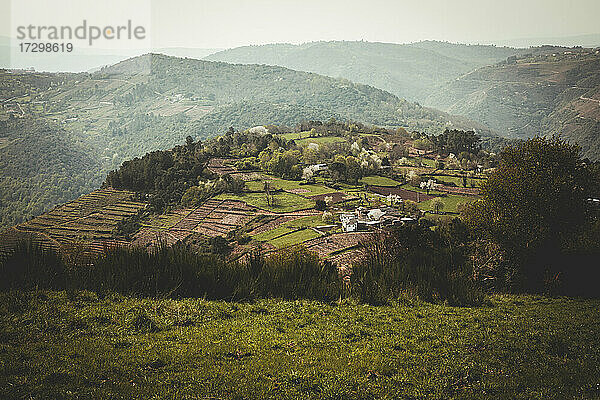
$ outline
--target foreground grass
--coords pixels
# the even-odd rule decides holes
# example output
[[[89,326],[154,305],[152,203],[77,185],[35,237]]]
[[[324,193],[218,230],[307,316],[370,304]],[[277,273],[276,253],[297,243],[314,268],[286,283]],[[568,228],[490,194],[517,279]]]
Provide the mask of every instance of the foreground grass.
[[[600,397],[600,328],[599,301],[591,301],[534,297],[493,297],[491,306],[479,308],[458,308],[420,303],[381,307],[350,304],[330,305],[317,302],[268,300],[252,303],[211,302],[198,299],[176,301],[139,299],[111,296],[101,299],[89,292],[15,292],[0,295],[0,391],[4,398],[176,398],[180,399],[297,398],[315,399],[432,398],[559,399]]]

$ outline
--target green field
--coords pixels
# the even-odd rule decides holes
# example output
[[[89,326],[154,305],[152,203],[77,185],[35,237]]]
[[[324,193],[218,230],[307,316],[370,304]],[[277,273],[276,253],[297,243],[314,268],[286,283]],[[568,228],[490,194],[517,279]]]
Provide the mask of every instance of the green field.
[[[185,216],[178,214],[161,214],[159,215],[153,214],[146,220],[142,222],[142,225],[147,226],[151,226],[155,228],[167,229],[171,227],[181,220]]]
[[[311,143],[322,144],[339,143],[344,142],[347,140],[346,139],[342,137],[332,136],[323,136],[325,137],[320,137],[308,138],[297,140],[296,141],[297,144],[305,144],[307,145]]]
[[[321,236],[313,230],[308,228],[304,228],[285,235],[271,240],[270,243],[276,247],[281,248],[296,245],[304,242],[311,239]]]
[[[386,186],[391,187],[400,185],[400,183],[392,179],[386,177],[378,176],[374,175],[376,176],[369,176],[361,178],[359,181],[361,184],[381,186]]]
[[[301,181],[286,180],[278,177],[271,177],[272,179],[268,181],[271,186],[287,191],[294,190],[300,190],[298,194],[305,197],[335,192],[336,190],[328,187],[322,184],[301,184]],[[264,191],[264,181],[250,181],[246,183],[246,189],[253,191]]]
[[[301,181],[297,181],[287,180],[279,178],[275,178],[270,182],[276,187],[285,190],[295,190],[299,189],[303,191],[308,189],[308,192],[301,192],[300,195],[305,196],[310,196],[331,193],[337,191],[322,184],[301,184],[300,185]]]
[[[409,157],[409,161],[410,159],[414,164],[415,165],[419,165],[421,164],[429,168],[435,168],[435,161],[427,158],[421,157]]]
[[[252,238],[259,241],[271,241],[279,236],[286,235],[297,230],[301,228],[305,228],[316,227],[323,224],[321,215],[316,215],[314,216],[310,216],[299,218],[295,220],[287,222],[281,225],[274,229],[256,235]],[[310,231],[314,233],[314,231]]]
[[[425,189],[423,189],[419,187],[415,187],[408,183],[401,186],[401,187],[407,190],[409,190],[422,193],[427,193],[433,195],[444,195],[447,193],[439,191],[435,190],[429,190],[429,192]]]
[[[212,302],[200,299],[174,300],[137,299],[111,295],[101,298],[89,292],[13,292],[0,294],[0,364],[2,368],[0,387],[3,398],[190,399],[461,399],[481,398],[498,399],[597,399],[600,395],[600,347],[597,340],[600,335],[600,301],[521,296],[493,296],[489,307],[463,308],[408,302],[403,305],[377,307],[347,303],[332,305],[307,301],[263,300],[251,303]]]
[[[476,200],[478,197],[470,196],[448,195],[446,196],[440,197],[444,204],[444,208],[440,211],[447,212],[458,212],[458,206],[461,204],[465,204]],[[419,208],[425,211],[433,211],[433,199],[419,203]]]
[[[303,131],[305,132],[293,132],[281,134],[279,135],[287,140],[297,140],[310,137],[311,132],[307,131]]]
[[[343,142],[347,140],[342,137],[333,136],[311,137],[310,138],[311,132],[306,131],[304,132],[294,132],[282,134],[280,136],[288,140],[294,140],[298,144],[310,144],[308,143],[325,144]]]
[[[436,180],[439,183],[445,184],[449,183],[453,183],[457,187],[463,187],[463,178],[458,176],[448,176],[434,175],[432,178]],[[483,179],[479,179],[467,178],[467,187],[471,187],[473,185],[478,188],[484,181]]]
[[[275,204],[270,206],[267,203],[265,193],[226,194],[220,194],[214,198],[222,200],[227,199],[243,201],[250,205],[260,208],[275,212],[280,212],[282,213],[296,211],[304,209],[312,208],[315,206],[315,202],[311,200],[292,193],[284,192],[278,192],[274,194]]]

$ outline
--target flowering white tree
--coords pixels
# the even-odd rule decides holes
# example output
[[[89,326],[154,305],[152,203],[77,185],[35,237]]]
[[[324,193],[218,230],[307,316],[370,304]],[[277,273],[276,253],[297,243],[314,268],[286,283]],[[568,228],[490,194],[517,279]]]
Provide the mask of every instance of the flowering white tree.
[[[314,177],[314,175],[315,169],[312,167],[314,166],[308,166],[303,169],[302,178],[304,180],[308,181],[312,181]]]
[[[429,180],[425,182],[425,181],[420,183],[420,187],[421,189],[425,189],[427,192],[428,195],[430,191],[435,189],[435,181],[431,179],[429,179]]]

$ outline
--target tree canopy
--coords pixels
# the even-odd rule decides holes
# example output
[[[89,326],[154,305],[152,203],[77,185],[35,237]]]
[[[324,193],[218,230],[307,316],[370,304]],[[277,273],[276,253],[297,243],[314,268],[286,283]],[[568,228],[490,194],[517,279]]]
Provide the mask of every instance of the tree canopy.
[[[496,242],[506,254],[507,261],[514,269],[513,282],[531,290],[540,290],[545,280],[559,279],[559,275],[569,266],[565,256],[573,251],[582,236],[594,229],[598,223],[597,212],[588,200],[598,194],[598,177],[592,164],[581,159],[579,147],[569,144],[558,138],[533,138],[520,144],[509,146],[501,152],[499,166],[481,188],[482,199],[467,209],[464,216],[468,224],[479,234]]]

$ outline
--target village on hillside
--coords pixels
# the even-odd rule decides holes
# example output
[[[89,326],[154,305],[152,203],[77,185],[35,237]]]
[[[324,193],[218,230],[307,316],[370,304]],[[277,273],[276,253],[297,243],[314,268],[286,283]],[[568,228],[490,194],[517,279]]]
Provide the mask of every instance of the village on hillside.
[[[89,251],[96,253],[118,246],[137,246],[150,249],[180,243],[206,252],[206,248],[235,260],[257,249],[267,253],[291,246],[301,245],[338,265],[351,264],[361,253],[361,246],[379,232],[404,225],[429,222],[456,217],[464,205],[478,198],[479,188],[490,169],[466,159],[467,155],[441,154],[420,138],[383,134],[362,134],[362,149],[354,151],[364,163],[373,163],[373,174],[361,177],[353,184],[331,180],[338,166],[330,162],[302,165],[302,178],[296,180],[283,178],[246,164],[240,159],[232,157],[211,157],[205,167],[216,181],[232,180],[244,186],[235,192],[222,192],[197,204],[172,208],[161,214],[143,212],[148,206],[147,199],[139,193],[111,188],[100,189],[4,232],[6,244],[28,234],[48,246],[67,249],[74,244],[86,243]],[[317,151],[320,146],[333,146],[346,140],[338,136],[318,135],[313,131],[280,134],[288,140],[294,140],[296,145]],[[134,229],[127,228],[127,220],[144,215]],[[268,132],[263,126],[250,129],[253,134],[264,135]]]

